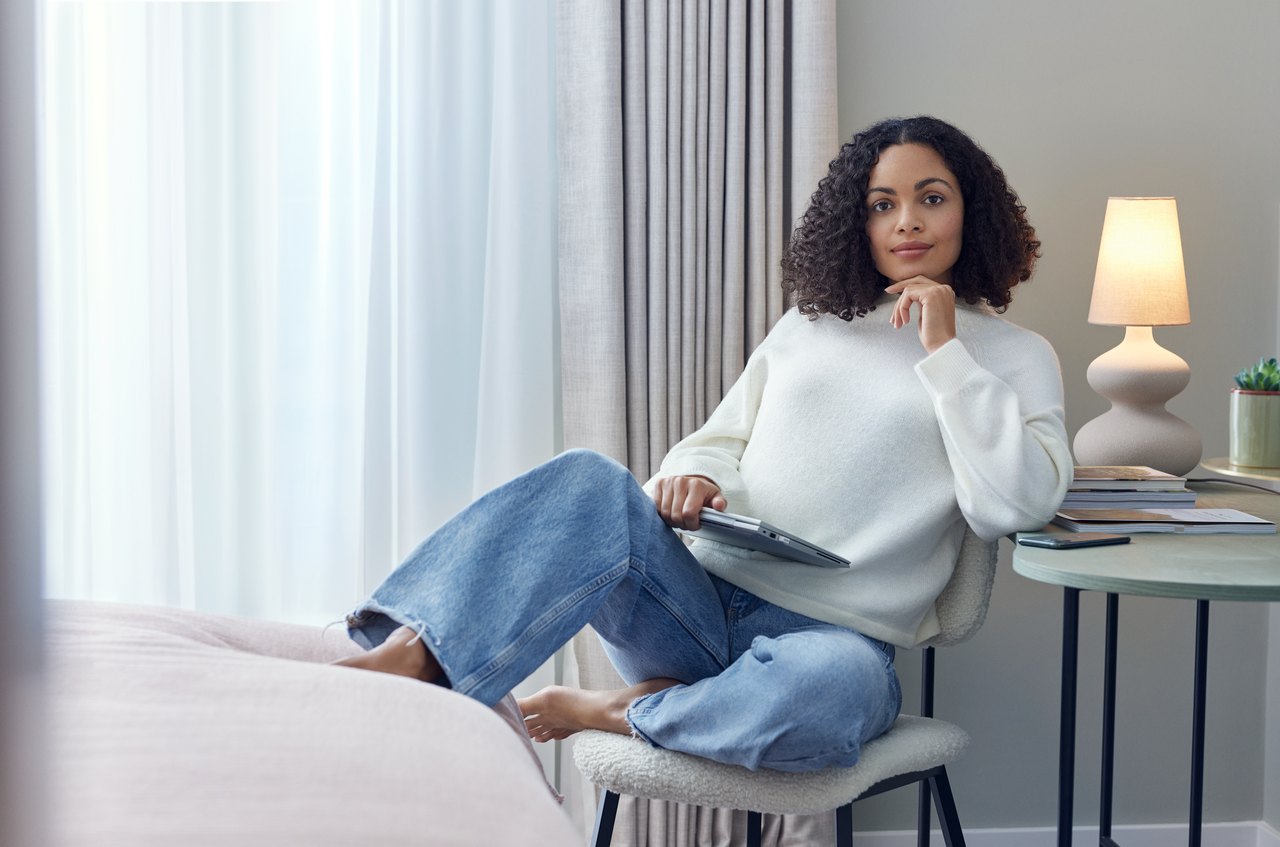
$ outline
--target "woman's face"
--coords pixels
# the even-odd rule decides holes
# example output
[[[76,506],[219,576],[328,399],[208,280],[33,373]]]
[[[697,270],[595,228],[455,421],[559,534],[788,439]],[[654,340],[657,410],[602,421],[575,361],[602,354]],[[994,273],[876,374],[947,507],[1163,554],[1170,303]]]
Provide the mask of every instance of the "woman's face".
[[[930,147],[917,144],[904,144],[883,149],[871,173],[866,198],[868,216],[866,226],[874,264],[883,275],[895,282],[921,276],[951,286],[953,268],[961,252],[964,206],[958,182],[939,154]]]

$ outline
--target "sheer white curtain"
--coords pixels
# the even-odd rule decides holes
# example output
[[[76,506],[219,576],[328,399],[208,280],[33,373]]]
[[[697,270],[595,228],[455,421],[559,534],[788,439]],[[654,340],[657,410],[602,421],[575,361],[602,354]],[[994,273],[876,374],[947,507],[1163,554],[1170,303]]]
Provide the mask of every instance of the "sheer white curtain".
[[[42,49],[45,224],[42,330],[49,595],[144,602],[311,623],[331,622],[373,587],[424,535],[481,492],[555,454],[557,443],[554,16],[548,2],[317,2],[279,4],[47,4]]]

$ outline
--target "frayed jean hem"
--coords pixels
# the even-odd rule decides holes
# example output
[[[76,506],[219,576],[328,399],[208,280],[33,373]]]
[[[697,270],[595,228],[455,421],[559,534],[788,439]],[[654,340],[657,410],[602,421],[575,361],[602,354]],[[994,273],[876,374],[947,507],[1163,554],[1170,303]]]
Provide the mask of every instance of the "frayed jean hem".
[[[413,618],[396,609],[368,600],[361,604],[346,617],[349,638],[368,651],[382,644],[391,633],[403,626],[408,627],[416,633],[414,641],[420,641],[441,667],[442,675],[435,684],[452,689],[452,674],[448,664],[439,651],[440,639],[431,635],[429,627],[423,622]]]

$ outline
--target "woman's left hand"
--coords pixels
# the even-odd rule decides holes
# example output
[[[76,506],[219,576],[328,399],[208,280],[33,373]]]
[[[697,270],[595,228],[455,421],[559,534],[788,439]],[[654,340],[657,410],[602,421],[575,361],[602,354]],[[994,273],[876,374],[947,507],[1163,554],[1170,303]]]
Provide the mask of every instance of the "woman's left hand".
[[[955,320],[955,294],[950,286],[936,282],[923,276],[917,276],[886,287],[885,292],[900,294],[891,313],[891,321],[894,328],[900,328],[911,323],[911,307],[916,303],[920,305],[919,338],[929,355],[956,337]]]

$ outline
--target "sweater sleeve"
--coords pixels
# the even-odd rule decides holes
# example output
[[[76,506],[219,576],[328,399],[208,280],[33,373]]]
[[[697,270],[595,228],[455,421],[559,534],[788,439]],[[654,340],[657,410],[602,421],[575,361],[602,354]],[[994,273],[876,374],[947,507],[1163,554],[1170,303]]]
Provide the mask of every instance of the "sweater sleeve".
[[[1056,355],[1044,340],[1034,336],[1035,345],[1009,352],[1008,382],[980,366],[958,339],[954,339],[914,366],[932,400],[949,461],[955,477],[957,502],[966,520],[979,536],[991,542],[1011,532],[1038,529],[1047,523],[1059,507],[1074,474],[1065,428],[1062,385]]]
[[[666,476],[697,475],[709,478],[719,487],[728,504],[728,511],[750,514],[749,496],[738,468],[755,424],[766,382],[769,339],[765,339],[749,359],[744,371],[726,394],[703,426],[676,444],[663,460],[658,472],[643,487],[652,496],[655,482]]]

